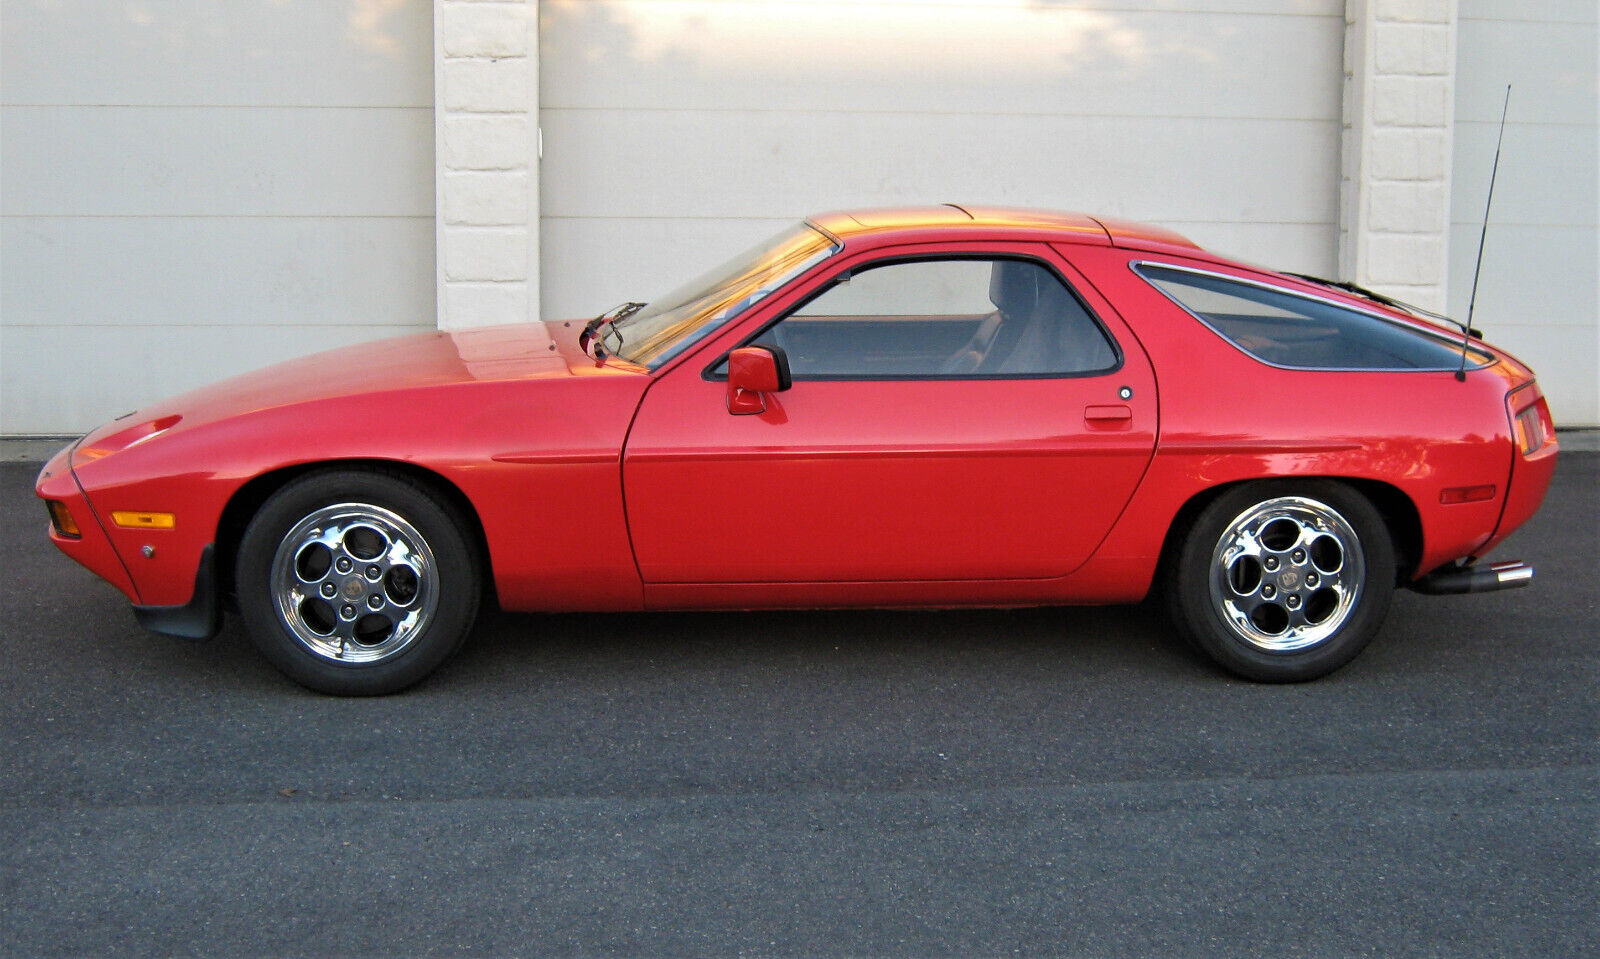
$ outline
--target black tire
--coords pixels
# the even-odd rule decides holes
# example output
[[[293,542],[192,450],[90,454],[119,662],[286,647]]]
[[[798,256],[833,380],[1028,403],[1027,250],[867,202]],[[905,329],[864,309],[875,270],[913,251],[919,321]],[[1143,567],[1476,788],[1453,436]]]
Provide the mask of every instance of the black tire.
[[[1200,511],[1166,568],[1165,596],[1169,614],[1181,633],[1222,667],[1242,677],[1263,682],[1300,682],[1325,676],[1350,662],[1376,635],[1386,616],[1396,580],[1396,558],[1390,534],[1382,517],[1368,499],[1347,485],[1327,480],[1251,482],[1229,490]]]
[[[389,694],[407,688],[429,675],[459,649],[476,619],[482,591],[481,565],[460,512],[426,487],[399,473],[372,469],[337,469],[308,474],[288,484],[267,500],[248,525],[238,549],[235,583],[240,610],[252,642],[275,667],[303,686],[325,693],[354,696]]]

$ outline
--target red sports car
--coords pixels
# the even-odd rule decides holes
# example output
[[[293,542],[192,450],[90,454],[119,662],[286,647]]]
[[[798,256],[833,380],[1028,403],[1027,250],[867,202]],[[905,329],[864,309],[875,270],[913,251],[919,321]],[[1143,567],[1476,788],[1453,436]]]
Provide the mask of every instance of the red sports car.
[[[1218,257],[1163,229],[1080,215],[952,206],[817,215],[653,303],[627,303],[595,319],[439,332],[345,348],[260,370],[127,415],[90,433],[47,464],[37,484],[60,549],[125,592],[150,630],[207,638],[234,602],[255,644],[279,669],[308,687],[339,694],[391,693],[428,676],[463,643],[483,602],[522,611],[839,607],[926,607],[1128,603],[1159,589],[1178,629],[1229,671],[1266,682],[1314,679],[1348,663],[1380,629],[1394,586],[1446,593],[1524,586],[1533,574],[1525,564],[1477,562],[1540,506],[1558,454],[1549,411],[1530,369],[1475,334],[1351,285],[1268,271]]]

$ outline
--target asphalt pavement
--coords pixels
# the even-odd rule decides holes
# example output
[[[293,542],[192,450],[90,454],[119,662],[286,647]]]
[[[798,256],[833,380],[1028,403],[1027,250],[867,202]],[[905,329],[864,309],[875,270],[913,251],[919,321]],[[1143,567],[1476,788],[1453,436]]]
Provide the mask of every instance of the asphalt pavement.
[[[211,644],[194,644],[143,634],[119,594],[54,551],[30,488],[37,465],[0,464],[0,664],[0,955],[423,955],[1583,955],[1600,949],[1600,584],[1600,454],[1564,454],[1544,510],[1495,555],[1532,561],[1539,575],[1529,590],[1457,598],[1398,593],[1384,633],[1351,667],[1314,684],[1269,687],[1231,679],[1182,645],[1150,607],[970,612],[849,612],[495,617],[440,674],[403,696],[361,700],[325,698],[292,686],[254,654],[235,621]]]

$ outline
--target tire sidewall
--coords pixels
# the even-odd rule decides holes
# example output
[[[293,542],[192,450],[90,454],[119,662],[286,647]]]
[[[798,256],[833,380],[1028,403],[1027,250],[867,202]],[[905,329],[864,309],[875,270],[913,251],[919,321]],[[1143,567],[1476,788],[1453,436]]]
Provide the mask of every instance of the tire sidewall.
[[[478,563],[458,512],[406,477],[368,470],[335,470],[309,474],[286,485],[267,500],[249,524],[240,543],[235,569],[235,584],[240,611],[251,641],[275,667],[307,688],[339,695],[380,695],[408,688],[435,670],[460,648],[476,617],[481,589]],[[305,517],[320,508],[346,502],[382,507],[402,517],[415,528],[434,553],[438,598],[432,619],[410,643],[391,656],[373,663],[336,663],[309,650],[282,620],[272,596],[272,572],[275,555],[286,534]]]
[[[1320,678],[1344,666],[1363,650],[1382,626],[1392,597],[1396,562],[1391,537],[1382,516],[1365,496],[1336,480],[1252,481],[1226,492],[1202,510],[1192,526],[1172,567],[1172,611],[1179,627],[1195,645],[1229,671],[1248,679],[1271,682],[1296,682]],[[1265,501],[1295,495],[1315,500],[1338,512],[1354,530],[1366,569],[1361,594],[1347,618],[1332,635],[1304,649],[1280,652],[1261,649],[1235,634],[1210,595],[1211,564],[1217,544],[1228,526],[1245,511]]]

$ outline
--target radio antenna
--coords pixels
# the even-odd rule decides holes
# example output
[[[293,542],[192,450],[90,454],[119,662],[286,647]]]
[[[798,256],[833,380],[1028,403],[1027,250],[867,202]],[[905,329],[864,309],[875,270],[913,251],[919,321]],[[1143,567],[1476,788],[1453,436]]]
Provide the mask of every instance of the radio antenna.
[[[1508,82],[1505,94],[1495,153],[1493,161],[1484,217],[1480,233],[1480,243],[1478,248],[1468,309],[1463,336],[1461,363],[1455,375],[1456,380],[1464,382],[1475,303],[1486,237],[1487,228],[1500,155],[1511,87]]]

